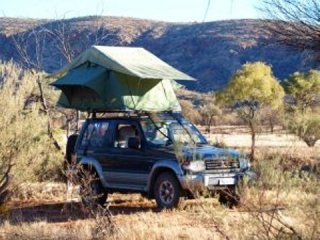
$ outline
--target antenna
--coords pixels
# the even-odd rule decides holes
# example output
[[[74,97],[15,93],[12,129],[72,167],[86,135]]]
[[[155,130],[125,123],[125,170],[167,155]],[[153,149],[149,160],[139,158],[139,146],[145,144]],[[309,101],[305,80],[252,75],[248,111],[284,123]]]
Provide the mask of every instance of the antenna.
[[[232,17],[233,13],[233,6],[234,0],[231,0],[230,9],[230,17]]]
[[[207,16],[209,8],[210,8],[211,0],[208,0],[207,5],[204,16],[202,22],[204,22]]]

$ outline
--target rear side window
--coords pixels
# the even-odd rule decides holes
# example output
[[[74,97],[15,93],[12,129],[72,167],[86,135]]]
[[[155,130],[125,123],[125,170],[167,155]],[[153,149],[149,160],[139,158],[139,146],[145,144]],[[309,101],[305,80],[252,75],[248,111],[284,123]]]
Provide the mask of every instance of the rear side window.
[[[88,126],[83,136],[81,143],[81,147],[87,147],[85,146],[96,148],[106,147],[108,145],[109,133],[108,135],[109,126],[109,122],[93,122],[88,125]]]

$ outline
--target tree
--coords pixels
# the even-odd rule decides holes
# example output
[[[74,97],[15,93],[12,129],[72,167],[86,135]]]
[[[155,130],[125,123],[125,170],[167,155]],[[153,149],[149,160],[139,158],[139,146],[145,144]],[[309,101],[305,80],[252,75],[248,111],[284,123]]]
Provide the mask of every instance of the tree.
[[[303,113],[305,113],[307,109],[315,105],[320,95],[320,71],[315,70],[311,70],[306,73],[301,73],[297,72],[293,74],[286,80],[282,84],[286,93],[290,95],[292,102],[292,106],[297,109]]]
[[[90,32],[85,24],[81,25],[75,24],[74,19],[67,19],[63,18],[52,21],[48,21],[43,24],[38,26],[31,31],[21,32],[13,37],[14,46],[17,50],[18,58],[23,66],[28,69],[32,68],[37,72],[43,71],[50,63],[49,59],[55,54],[58,54],[61,60],[60,62],[59,69],[63,65],[71,62],[73,58],[92,45],[102,44],[110,35],[105,26],[105,20],[103,17],[97,15],[82,18],[82,23],[89,19],[92,25]],[[39,89],[40,97],[39,99],[42,104],[42,110],[49,116],[48,121],[48,134],[57,148],[61,150],[61,148],[58,143],[53,137],[52,118],[52,109],[54,106],[49,104],[44,93],[43,79],[36,79]],[[76,130],[79,131],[80,121],[79,123],[80,112],[78,110],[72,114],[65,114],[68,122],[75,119],[76,121]]]
[[[42,177],[48,175],[50,171],[48,168],[49,165],[58,165],[62,163],[56,160],[62,156],[54,149],[46,132],[46,128],[47,116],[39,111],[40,103],[29,101],[29,96],[34,95],[38,95],[36,84],[34,81],[34,74],[29,71],[22,70],[12,63],[4,64],[0,62],[0,111],[4,114],[0,114],[0,206],[5,200],[8,195],[8,191],[14,180],[15,183],[27,180],[43,179]],[[10,178],[10,175],[14,175],[14,179]]]
[[[274,129],[276,125],[283,125],[283,120],[284,112],[282,108],[275,108],[277,109],[272,108],[269,106],[265,106],[265,107],[261,109],[261,120],[262,124],[268,125],[271,133],[274,133]]]
[[[183,115],[192,122],[197,123],[198,123],[200,118],[201,118],[199,113],[196,108],[190,100],[180,99],[179,102],[181,106]]]
[[[81,26],[75,24],[73,19],[66,19],[64,18],[51,22],[44,28],[58,53],[61,54],[65,61],[63,62],[69,63],[78,55],[83,51],[93,45],[98,45],[103,43],[110,35],[104,26],[105,22],[103,17],[97,16],[93,16],[89,17],[85,17],[83,20],[87,19],[91,21],[92,25],[92,31],[89,31]]]
[[[320,2],[317,0],[264,0],[261,9],[271,20],[264,20],[264,29],[267,29],[277,41],[302,50],[312,50],[318,53],[318,58],[320,53]]]
[[[221,109],[217,106],[216,102],[216,98],[214,93],[209,93],[208,96],[205,96],[203,102],[202,106],[200,108],[200,113],[202,117],[202,119],[207,127],[207,130],[210,135],[211,132],[211,127],[213,123],[214,121],[215,123],[215,117],[221,115]]]
[[[316,142],[320,139],[320,119],[316,110],[319,101],[320,91],[320,72],[315,70],[311,70],[306,73],[301,73],[297,72],[293,74],[286,80],[282,84],[289,98],[287,106],[287,129],[292,133],[298,136],[310,147],[314,146]]]
[[[218,98],[220,102],[223,102],[234,108],[237,112],[238,116],[244,120],[248,125],[250,129],[252,142],[251,147],[251,160],[254,161],[255,155],[255,140],[257,127],[259,123],[259,110],[267,106],[273,109],[277,109],[281,108],[283,103],[284,91],[273,74],[270,66],[262,62],[257,62],[253,63],[248,63],[243,65],[241,69],[236,72],[232,77],[227,86],[223,91],[218,94]]]
[[[26,37],[24,33],[18,34],[14,39],[14,45],[21,59],[21,63],[26,69],[30,69],[33,74],[39,90],[38,92],[39,94],[36,99],[41,102],[42,108],[41,110],[48,116],[47,121],[47,134],[51,139],[55,147],[59,150],[61,150],[61,147],[56,139],[54,138],[53,133],[51,114],[51,110],[45,95],[44,96],[44,92],[42,80],[39,73],[43,70],[43,62],[45,47],[47,39],[47,30],[43,29],[36,31],[34,28]],[[35,46],[33,48],[29,46]]]

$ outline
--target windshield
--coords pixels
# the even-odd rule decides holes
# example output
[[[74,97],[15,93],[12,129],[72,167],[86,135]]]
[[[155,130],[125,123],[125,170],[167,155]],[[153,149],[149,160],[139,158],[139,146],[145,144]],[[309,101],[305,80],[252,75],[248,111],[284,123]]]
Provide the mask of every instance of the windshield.
[[[165,120],[154,122],[149,119],[141,120],[141,125],[144,132],[145,137],[148,143],[155,145],[169,145],[173,143],[181,143],[185,145],[190,144],[206,144],[207,142],[204,137],[193,124],[184,120],[180,123],[176,120]]]

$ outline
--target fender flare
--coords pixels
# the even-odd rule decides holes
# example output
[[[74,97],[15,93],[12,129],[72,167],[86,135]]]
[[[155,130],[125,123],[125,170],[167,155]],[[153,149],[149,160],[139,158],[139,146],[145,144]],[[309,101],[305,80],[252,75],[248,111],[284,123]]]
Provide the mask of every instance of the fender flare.
[[[109,186],[109,185],[104,177],[104,176],[101,164],[100,165],[99,161],[92,157],[87,156],[83,156],[85,157],[82,157],[78,164],[83,166],[84,165],[92,166],[95,170],[98,175],[101,182],[101,183],[105,188]]]
[[[183,172],[179,163],[177,160],[163,160],[156,162],[153,166],[149,174],[147,183],[146,190],[149,194],[153,192],[152,191],[153,184],[158,173],[166,169],[173,172],[177,178],[181,186],[182,184]]]

